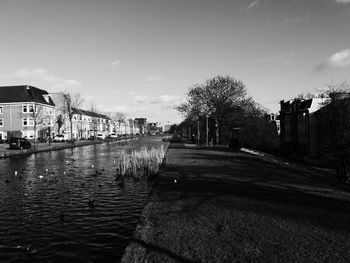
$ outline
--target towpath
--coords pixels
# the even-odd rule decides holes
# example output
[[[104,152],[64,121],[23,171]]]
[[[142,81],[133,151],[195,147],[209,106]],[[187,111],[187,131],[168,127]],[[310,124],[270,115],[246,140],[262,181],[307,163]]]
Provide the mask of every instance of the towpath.
[[[225,149],[202,148],[194,145],[178,144],[171,144],[168,150],[165,166],[161,170],[134,236],[123,257],[123,262],[350,262],[350,191],[348,186],[342,186],[334,182],[329,171],[289,163],[243,152],[230,152]]]

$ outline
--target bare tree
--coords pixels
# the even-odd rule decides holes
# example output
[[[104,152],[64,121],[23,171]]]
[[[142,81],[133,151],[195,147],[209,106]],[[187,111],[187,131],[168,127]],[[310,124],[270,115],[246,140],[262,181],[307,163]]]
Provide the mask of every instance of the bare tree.
[[[198,119],[202,116],[210,116],[215,120],[216,140],[216,144],[219,144],[219,133],[222,122],[223,116],[234,107],[241,105],[247,100],[245,86],[242,82],[231,77],[218,75],[218,76],[208,80],[203,84],[198,84],[191,88],[187,94],[187,101],[176,107],[176,109],[182,113],[186,117],[192,119]]]
[[[131,129],[130,134],[134,134],[134,120],[130,118],[128,119],[127,120],[128,124],[130,129]]]
[[[80,107],[83,102],[83,98],[82,98],[80,93],[76,93],[74,94],[65,94],[66,109],[70,124],[70,138],[72,141],[73,137],[73,122],[74,108],[76,108]]]
[[[121,128],[121,124],[126,122],[126,117],[124,113],[120,112],[115,112],[110,114],[112,115],[110,116],[112,120],[118,124],[118,130],[120,134]]]
[[[38,126],[39,126],[44,122],[43,115],[43,108],[42,106],[38,106],[34,103],[30,105],[29,106],[29,111],[31,119],[33,119],[34,137],[34,147],[36,146],[37,142],[37,134]]]
[[[62,114],[59,114],[56,119],[57,127],[57,132],[60,133],[60,129],[61,129],[64,123],[64,118]]]
[[[112,125],[112,114],[111,112],[107,112],[103,114],[109,118],[108,120],[107,118],[107,124],[106,124],[108,132],[108,135],[112,132],[114,131],[111,129]]]

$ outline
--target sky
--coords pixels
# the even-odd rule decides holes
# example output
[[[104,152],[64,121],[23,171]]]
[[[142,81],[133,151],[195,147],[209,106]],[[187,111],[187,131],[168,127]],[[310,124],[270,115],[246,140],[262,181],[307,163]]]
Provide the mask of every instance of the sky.
[[[150,121],[165,124],[179,123],[183,119],[173,107],[185,100],[189,88],[217,75],[228,75],[243,82],[250,96],[270,112],[278,112],[280,100],[291,99],[302,93],[316,93],[331,85],[350,80],[350,0],[118,0],[0,0],[0,86],[28,84],[52,92],[80,93],[84,99],[83,109],[93,104],[102,112],[123,112],[129,118],[145,117]]]

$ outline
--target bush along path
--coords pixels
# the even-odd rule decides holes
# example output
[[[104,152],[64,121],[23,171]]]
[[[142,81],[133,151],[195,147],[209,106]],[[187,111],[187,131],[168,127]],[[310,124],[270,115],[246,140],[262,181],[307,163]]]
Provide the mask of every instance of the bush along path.
[[[165,166],[159,171],[148,203],[144,210],[132,240],[126,249],[122,261],[126,263],[133,262],[350,262],[350,188],[332,183],[324,179],[327,175],[320,176],[320,171],[300,169],[296,166],[266,160],[257,155],[241,152],[229,152],[225,149],[208,149],[180,144],[170,144],[167,154]]]

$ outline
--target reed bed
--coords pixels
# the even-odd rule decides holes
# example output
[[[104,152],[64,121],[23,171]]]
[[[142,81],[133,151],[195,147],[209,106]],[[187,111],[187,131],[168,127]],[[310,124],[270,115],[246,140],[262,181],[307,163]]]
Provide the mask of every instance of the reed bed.
[[[135,151],[135,150],[128,154],[123,151],[121,154],[121,157],[119,161],[119,171],[120,175],[124,176],[145,177],[151,177],[156,175],[162,162],[165,155],[164,148],[163,144],[160,148],[156,148],[152,147],[153,148],[142,147],[140,151]]]

